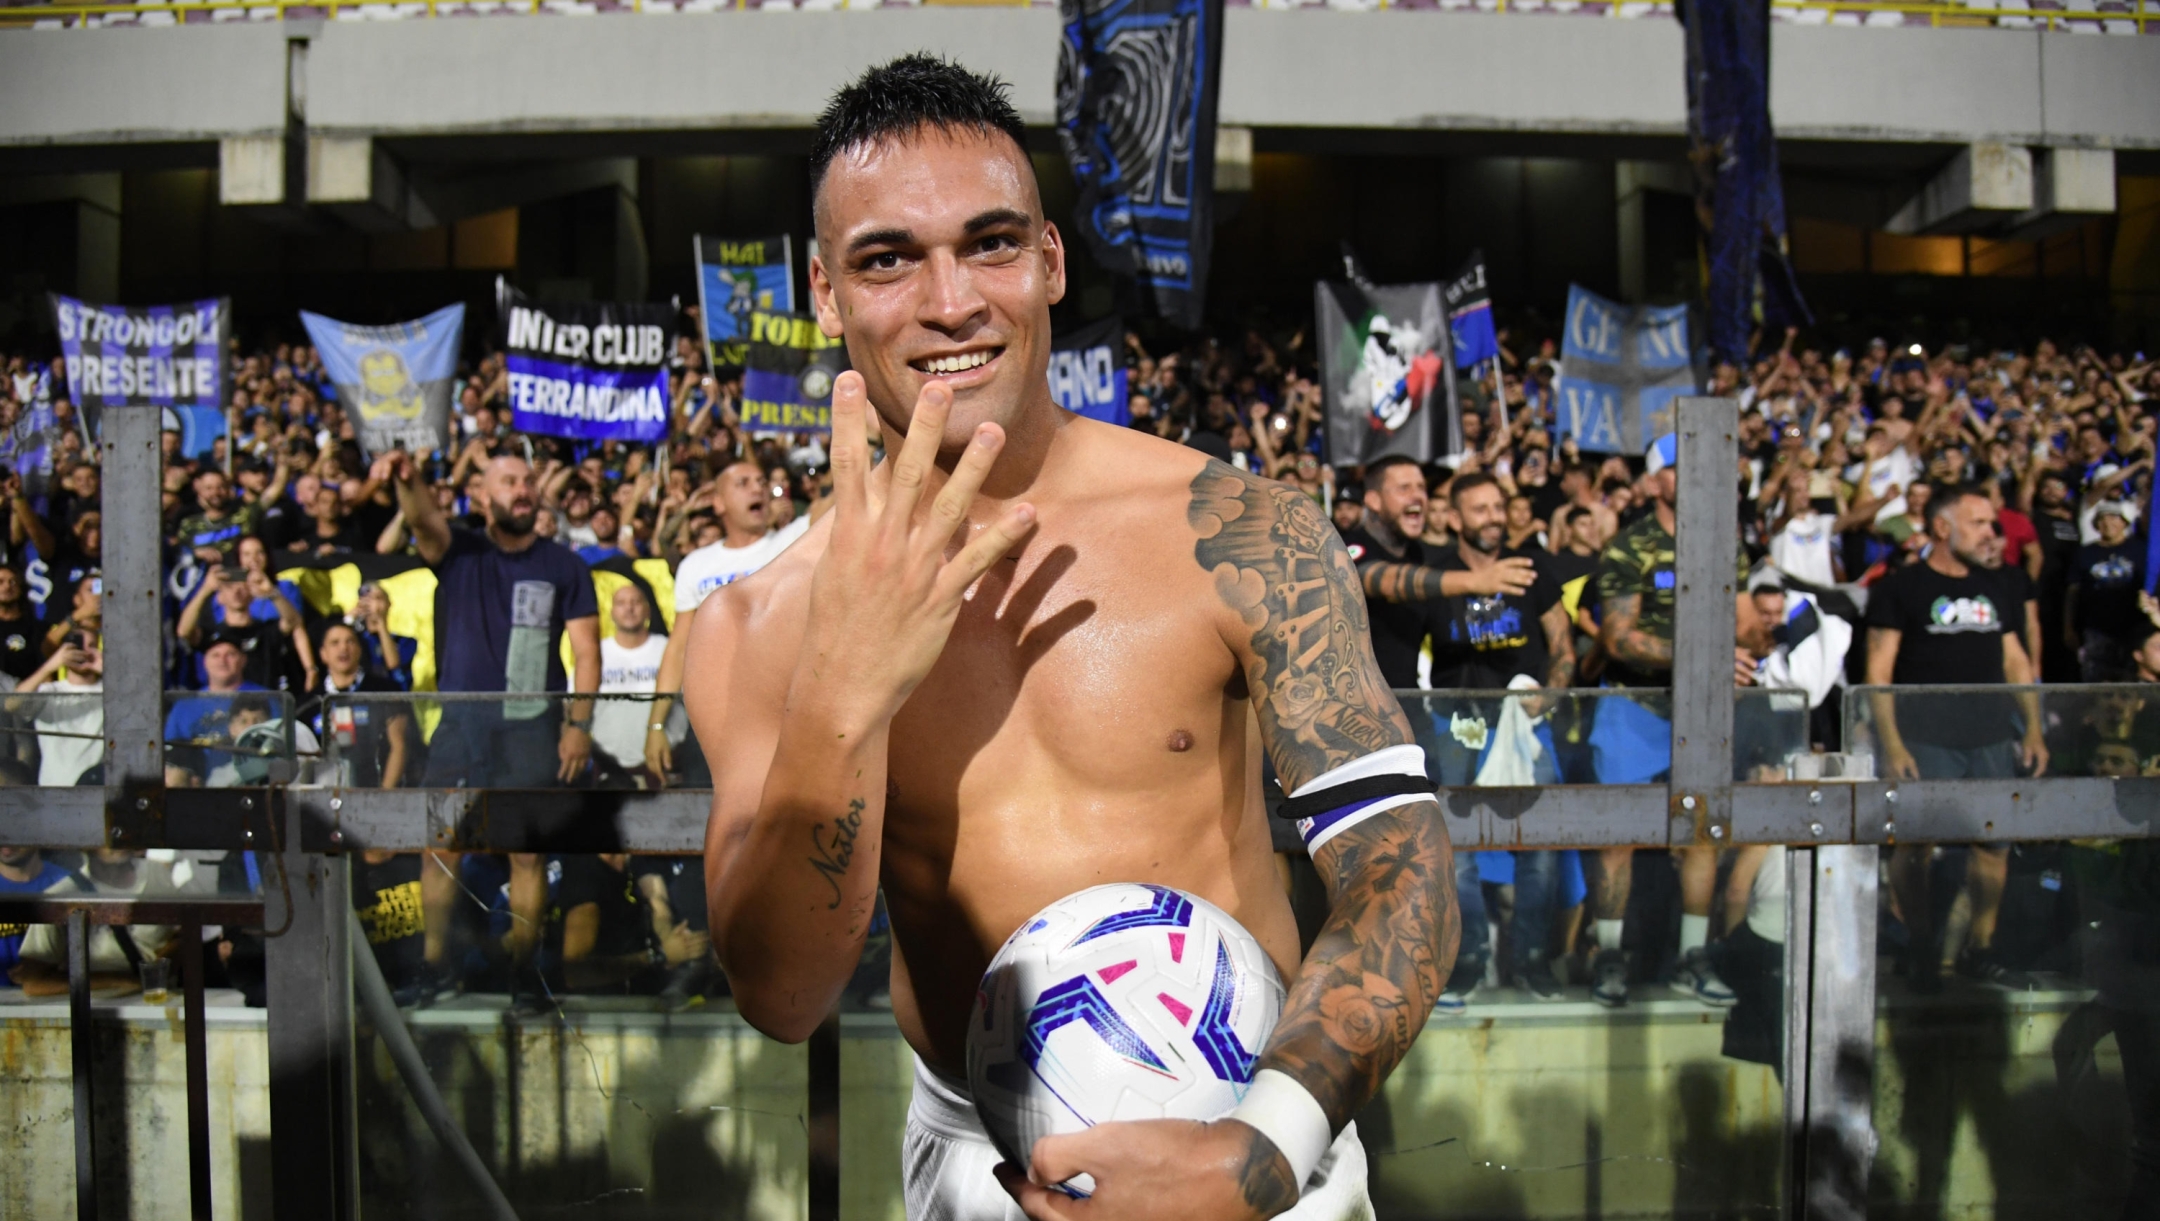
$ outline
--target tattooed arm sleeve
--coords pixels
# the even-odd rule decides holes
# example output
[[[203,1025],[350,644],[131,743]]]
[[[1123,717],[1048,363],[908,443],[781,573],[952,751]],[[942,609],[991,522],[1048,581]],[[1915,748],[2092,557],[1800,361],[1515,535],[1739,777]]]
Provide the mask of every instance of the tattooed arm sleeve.
[[[1644,669],[1671,669],[1673,662],[1673,642],[1640,629],[1641,595],[1627,594],[1606,599],[1602,604],[1602,642],[1609,655],[1627,664]]]
[[[1248,678],[1267,749],[1287,790],[1375,750],[1413,742],[1408,723],[1377,668],[1370,645],[1362,588],[1346,550],[1307,498],[1284,486],[1252,478],[1212,461],[1193,483],[1190,517],[1198,537],[1194,554],[1235,622],[1230,639]],[[1286,1008],[1257,1066],[1286,1073],[1310,1093],[1339,1133],[1407,1052],[1438,996],[1457,949],[1459,922],[1449,841],[1436,804],[1420,802],[1369,819],[1330,839],[1314,858],[1332,897],[1332,911],[1287,995]]]
[[[1363,592],[1371,597],[1390,602],[1421,602],[1444,596],[1444,575],[1440,570],[1417,564],[1368,560],[1357,567]]]

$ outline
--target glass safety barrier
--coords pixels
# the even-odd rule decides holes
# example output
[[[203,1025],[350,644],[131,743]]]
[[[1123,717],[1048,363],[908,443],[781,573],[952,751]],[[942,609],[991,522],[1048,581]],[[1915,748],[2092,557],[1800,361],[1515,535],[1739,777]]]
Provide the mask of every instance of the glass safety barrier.
[[[2035,839],[2020,819],[2045,816],[2021,804],[1991,805],[1992,819],[1976,814],[1972,841],[1893,844],[1882,853],[1876,990],[1875,1125],[1880,1141],[1870,1193],[1871,1209],[1886,1215],[2118,1216],[2125,1200],[2160,1189],[2150,1151],[2160,1146],[2160,843],[2148,838]],[[2139,778],[2160,774],[2160,687],[2127,684],[2023,687],[1899,687],[1854,690],[1846,700],[1847,738],[1884,780],[2013,782],[2039,793],[2048,779],[2107,778],[2118,803],[2133,803]],[[2146,1177],[2133,1183],[2133,1167],[2142,1155]]]

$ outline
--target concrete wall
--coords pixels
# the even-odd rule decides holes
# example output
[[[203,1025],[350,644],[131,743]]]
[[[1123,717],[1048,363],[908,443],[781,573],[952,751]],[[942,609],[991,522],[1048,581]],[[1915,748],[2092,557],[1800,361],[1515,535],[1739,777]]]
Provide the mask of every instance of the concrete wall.
[[[23,30],[0,31],[0,145],[89,144],[206,140],[283,131],[286,119],[286,30],[274,23],[236,23],[223,25],[71,32]]]
[[[309,125],[335,132],[410,134],[707,128],[808,127],[835,89],[871,65],[918,49],[946,54],[1015,82],[1014,101],[1030,124],[1052,119],[1057,17],[1054,9],[935,9],[813,13],[760,11],[568,20],[501,19],[328,24],[309,49]]]
[[[1672,134],[1685,130],[1683,47],[1678,24],[1660,21],[1534,20],[1478,13],[1343,13],[1315,10],[1231,9],[1226,15],[1220,121],[1258,127],[1400,128]]]
[[[1467,1018],[1432,1022],[1359,1125],[1372,1162],[1372,1194],[1384,1221],[1467,1218],[1776,1216],[1782,1172],[1781,1090],[1768,1068],[1723,1057],[1721,1014],[1646,993],[1618,1014],[1582,1002],[1542,1005],[1483,993]],[[504,1023],[500,1011],[471,998],[414,1015],[415,1037],[452,1109],[525,1217],[800,1220],[807,1214],[806,1053],[759,1038],[729,1012],[676,1016],[583,1007],[569,1018]],[[2051,1048],[2080,995],[1968,992],[1928,1005],[1892,1004],[1878,1021],[1874,1123],[1881,1142],[1871,1194],[1873,1216],[2114,1216],[2126,1185],[2128,1118],[2113,1040],[2099,1043],[2092,1075],[2062,1081]],[[99,1147],[129,1219],[178,1221],[187,1207],[182,1050],[175,1008],[125,1007],[100,1032],[109,1114]],[[0,1217],[66,1218],[73,1210],[69,1037],[63,1004],[0,1008],[0,1134],[12,1156],[0,1183]],[[899,1144],[911,1089],[910,1053],[885,1015],[855,1014],[842,1021],[842,1217],[849,1221],[901,1221]],[[475,1216],[472,1197],[426,1131],[386,1056],[372,1040],[363,1051],[358,1097],[365,1216]],[[267,1074],[262,1011],[215,1009],[209,1046],[218,1221],[268,1217]]]
[[[1781,140],[1995,141],[2150,149],[2160,144],[2160,44],[2146,39],[1970,29],[1861,29],[1781,25],[1773,27],[1772,111]]]
[[[798,129],[809,125],[834,87],[872,63],[924,48],[1003,74],[1030,124],[1052,119],[1057,12],[1047,7],[938,8],[853,12],[740,11],[562,20],[505,18],[326,23],[313,30],[306,77],[309,123],[330,133],[411,135]],[[1676,22],[1569,19],[1425,11],[1373,12],[1229,10],[1221,114],[1224,123],[1281,129],[1357,129],[1669,135],[1683,131],[1682,32]],[[1773,31],[1773,111],[1786,140],[2067,143],[2160,148],[2160,40],[1992,30],[1891,30],[1778,25]],[[0,145],[174,141],[270,131],[283,124],[284,39],[311,33],[299,22],[98,31],[0,31]]]

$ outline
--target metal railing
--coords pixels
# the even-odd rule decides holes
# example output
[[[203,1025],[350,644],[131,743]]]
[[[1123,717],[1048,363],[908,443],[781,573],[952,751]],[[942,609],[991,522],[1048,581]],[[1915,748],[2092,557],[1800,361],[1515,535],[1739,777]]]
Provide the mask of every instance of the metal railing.
[[[186,920],[256,922],[278,931],[267,943],[272,1190],[275,1215],[350,1219],[357,1215],[350,873],[345,858],[361,849],[689,853],[702,850],[709,791],[454,787],[388,789],[276,782],[220,788],[169,785],[160,664],[157,415],[153,408],[115,408],[105,415],[106,601],[105,786],[0,789],[0,842],[57,847],[253,851],[263,866],[262,896],[243,913],[203,906]],[[1874,1026],[1874,931],[1881,844],[2154,836],[2160,815],[2160,777],[2128,774],[2119,751],[2081,777],[1801,780],[1804,741],[1786,735],[1750,752],[1752,708],[1782,716],[1775,693],[1735,693],[1724,648],[1681,648],[1670,690],[1532,692],[1544,720],[1617,700],[1670,724],[1668,743],[1616,782],[1446,787],[1441,814],[1458,846],[1503,848],[1788,844],[1786,1119],[1790,1215],[1863,1214],[1872,1146],[1867,1123]],[[1736,458],[1736,409],[1729,400],[1681,400],[1676,639],[1731,640],[1738,519],[1730,478]],[[811,1043],[811,1218],[837,1216],[838,1036],[836,1024]],[[102,907],[76,900],[30,918],[67,918],[83,1134],[92,1108],[86,938]],[[2065,694],[2043,689],[2065,726],[2119,718],[2138,691],[2112,688]],[[1444,705],[1450,741],[1464,703],[1496,707],[1521,693],[1409,692],[1406,699],[1436,735]],[[96,1216],[96,1147],[84,1137],[77,1144],[80,1208]],[[1857,689],[1847,703],[1861,732],[1877,690]],[[200,1037],[199,972],[188,1000],[190,1040]],[[419,695],[413,706],[452,707],[458,699]],[[1889,691],[1891,699],[1940,693]]]
[[[448,17],[634,13],[677,14],[782,7],[817,11],[950,5],[1005,7],[1049,6],[1045,0],[688,0],[172,0],[153,0],[140,4],[26,4],[0,8],[0,27],[95,28],[106,25],[176,24],[311,19],[338,21],[402,20]],[[1939,3],[1932,0],[1771,0],[1773,19],[1789,23],[1873,27],[1982,28],[2146,34],[2160,21],[2160,5],[2151,0],[2100,0],[2088,9],[2033,3]],[[1375,0],[1371,10],[1486,12],[1613,19],[1671,18],[1670,0]],[[1282,8],[1320,7],[1322,0],[1245,0],[1239,7]]]

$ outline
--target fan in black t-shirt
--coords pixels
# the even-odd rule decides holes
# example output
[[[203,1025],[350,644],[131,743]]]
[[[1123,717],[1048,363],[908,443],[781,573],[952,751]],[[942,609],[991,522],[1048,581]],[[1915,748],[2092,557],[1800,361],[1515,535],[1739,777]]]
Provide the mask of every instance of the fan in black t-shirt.
[[[1520,675],[1548,687],[1566,687],[1573,679],[1574,657],[1568,619],[1557,584],[1546,573],[1536,572],[1529,588],[1521,593],[1471,594],[1447,597],[1428,604],[1433,645],[1432,684],[1435,688],[1501,689]],[[1450,487],[1450,498],[1463,529],[1457,544],[1428,551],[1428,562],[1439,571],[1476,574],[1506,558],[1530,558],[1503,545],[1506,528],[1506,498],[1491,475],[1460,475]]]
[[[1521,594],[1536,580],[1533,567],[1527,559],[1505,558],[1479,572],[1463,570],[1445,574],[1430,565],[1430,548],[1419,541],[1425,527],[1426,487],[1422,469],[1407,457],[1392,454],[1367,466],[1363,516],[1359,525],[1341,532],[1350,556],[1358,568],[1366,598],[1374,655],[1391,688],[1416,688],[1418,656],[1432,623],[1427,603],[1444,596],[1466,594]]]
[[[297,715],[311,726],[320,741],[333,750],[338,763],[337,783],[343,786],[395,788],[406,782],[418,736],[414,729],[411,704],[402,700],[402,687],[382,673],[364,668],[367,656],[356,628],[338,621],[325,626],[317,647],[323,673],[312,696],[300,705]]]
[[[2065,640],[2064,605],[2081,539],[2069,485],[2062,472],[2046,472],[2039,483],[2032,519],[2038,538],[2039,566],[2037,577],[2042,639],[2051,645],[2042,651],[2040,668],[2045,681],[2064,682],[2077,681],[2080,677],[2075,648],[2065,649],[2059,643]]]
[[[351,884],[352,904],[391,992],[410,991],[421,982],[424,965],[425,919],[421,893],[422,856],[370,849],[362,853],[354,866]]]
[[[652,991],[657,983],[649,938],[650,922],[641,905],[627,869],[628,854],[564,856],[557,903],[562,913],[562,958],[564,979],[570,990]]]
[[[2094,518],[2100,542],[2080,547],[2070,567],[2065,616],[2067,620],[2064,644],[2079,656],[2083,681],[2098,682],[2124,666],[2132,640],[2144,620],[2137,599],[2144,586],[2145,546],[2131,536],[2126,509],[2119,501],[2101,504]]]
[[[2022,683],[2033,681],[2020,634],[2024,617],[2024,583],[1999,567],[1999,538],[1991,531],[1993,509],[1979,496],[1959,494],[1937,506],[1929,521],[1936,538],[1927,560],[1893,572],[1872,588],[1867,617],[1869,631],[1868,682],[1878,685],[1956,685]],[[1960,694],[1876,700],[1876,734],[1883,751],[1882,770],[1885,779],[1944,776],[2010,775],[2018,764],[2037,766],[2008,748],[2023,734],[2030,749],[2045,757],[2036,717],[2021,726],[2015,702]],[[1973,546],[1943,536],[1954,528],[1972,530]],[[1907,749],[1913,743],[1962,756]],[[2001,747],[2001,758],[1980,757]]]
[[[1868,684],[2029,684],[2035,679],[2019,633],[2024,621],[2023,582],[2000,570],[2002,544],[1991,501],[1975,489],[1947,491],[1929,505],[1928,524],[1932,547],[1925,561],[1896,571],[1874,586],[1868,606]],[[1914,696],[1875,695],[1871,705],[1883,779],[1982,779],[2044,773],[2049,757],[2035,696],[1960,692]],[[1892,853],[1891,876],[1909,932],[1906,979],[1919,992],[1939,990],[1940,949],[1933,932],[1927,845],[1900,844]],[[1968,885],[1973,911],[1969,947],[1959,971],[1991,983],[2017,982],[1989,952],[2007,870],[2007,851],[1999,845],[1974,845],[1968,864]]]
[[[13,567],[0,566],[0,672],[19,682],[35,673],[43,663],[44,655],[40,645],[44,631],[26,598],[26,585],[22,574]]]

